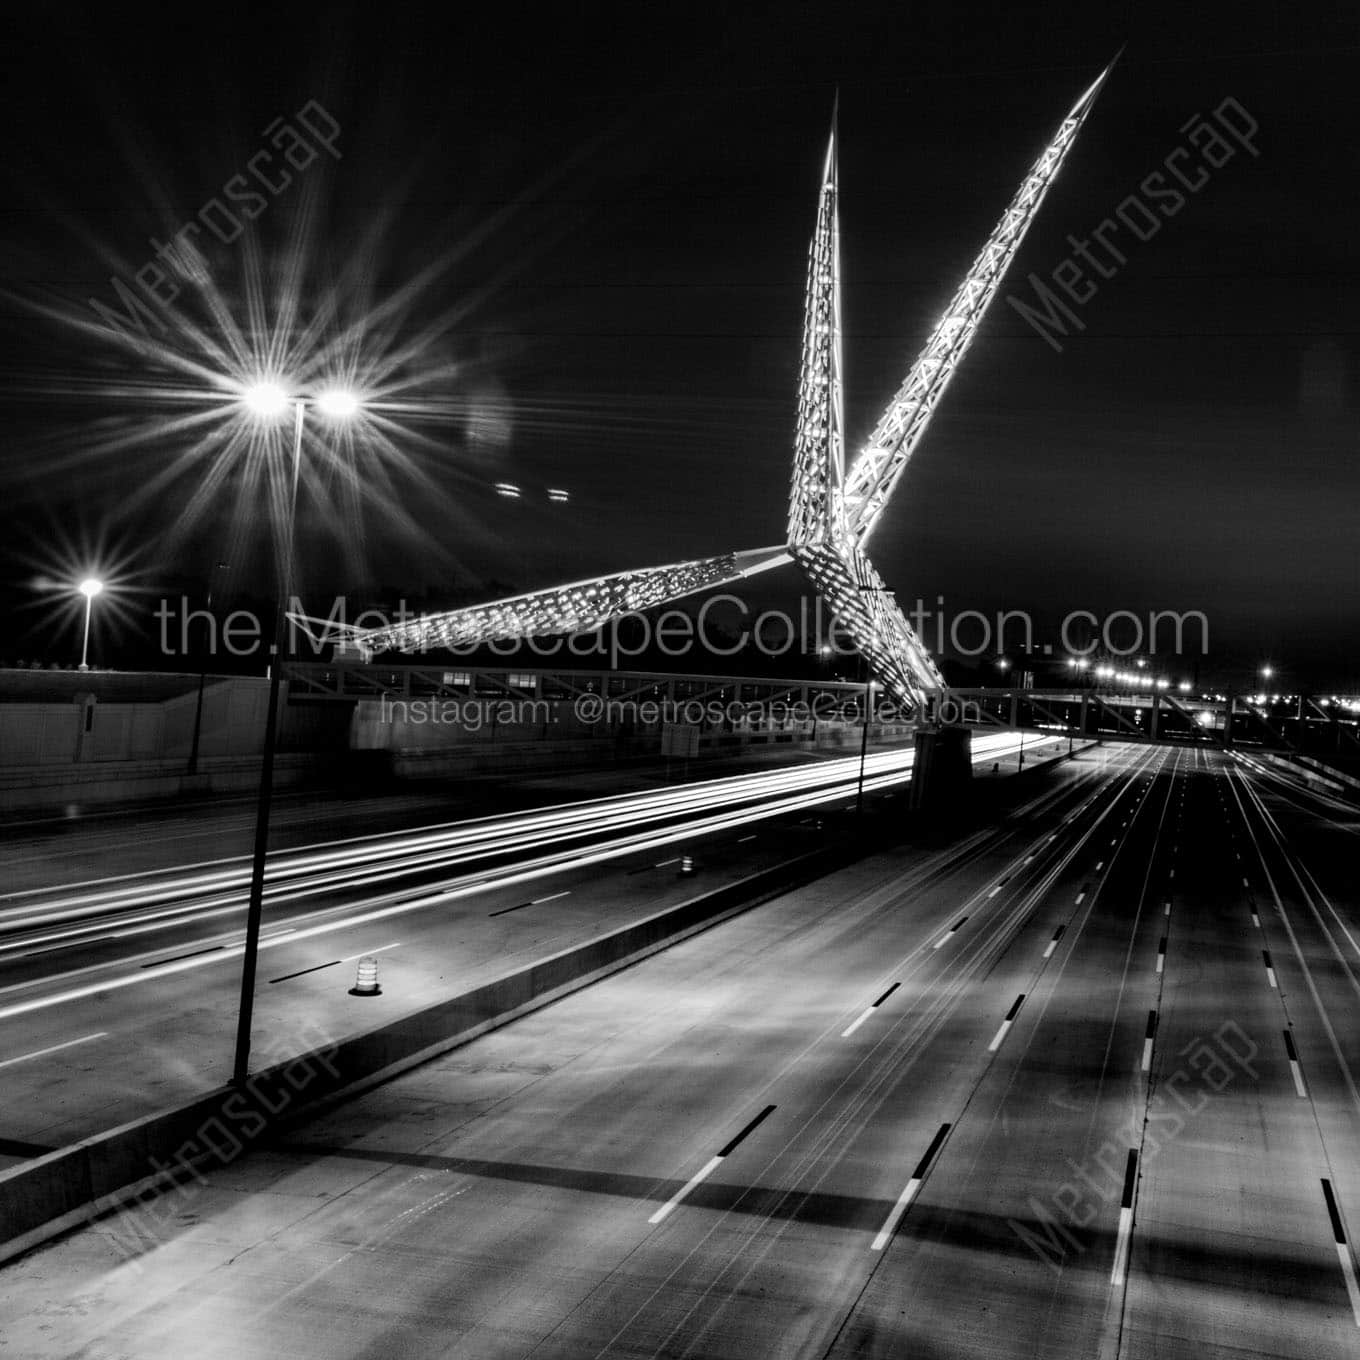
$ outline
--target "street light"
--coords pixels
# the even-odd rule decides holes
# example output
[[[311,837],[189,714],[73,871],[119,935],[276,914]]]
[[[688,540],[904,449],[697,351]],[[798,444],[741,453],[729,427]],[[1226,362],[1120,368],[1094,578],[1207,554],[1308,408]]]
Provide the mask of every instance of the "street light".
[[[86,599],[81,660],[79,666],[80,672],[88,671],[88,647],[91,618],[92,599],[104,590],[103,582],[93,577],[88,577],[79,583],[78,590]]]
[[[864,810],[864,785],[869,725],[873,710],[873,701],[874,681],[868,674],[868,661],[865,657],[866,672],[865,711],[863,718],[860,759],[856,804],[857,818],[862,817]]]
[[[200,673],[198,682],[194,723],[187,769],[188,775],[197,775],[198,769],[203,707],[209,651],[205,651],[201,659]],[[224,562],[218,562],[214,571],[210,574],[205,605],[212,627],[211,616],[213,593],[217,573],[229,565]],[[209,649],[215,651],[215,642],[216,630],[213,626],[212,640]]]
[[[1268,680],[1272,678],[1274,674],[1274,669],[1270,664],[1266,664],[1260,667],[1259,673],[1262,678]]]
[[[248,1080],[251,1031],[263,903],[264,872],[267,854],[273,771],[277,735],[281,666],[286,647],[286,607],[291,592],[296,512],[307,396],[291,396],[274,380],[263,380],[244,390],[241,401],[252,414],[264,420],[279,418],[293,405],[294,421],[290,486],[279,562],[274,637],[269,674],[270,683],[262,757],[243,960],[241,993],[233,1074],[233,1083],[241,1087]],[[344,389],[327,389],[318,394],[314,402],[325,415],[340,419],[351,417],[361,409],[358,397]]]

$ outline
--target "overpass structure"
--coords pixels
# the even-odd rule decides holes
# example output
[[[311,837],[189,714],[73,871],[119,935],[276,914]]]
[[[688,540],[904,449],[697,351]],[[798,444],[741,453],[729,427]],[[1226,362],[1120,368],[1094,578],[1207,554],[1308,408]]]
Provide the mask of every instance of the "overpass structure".
[[[860,725],[867,710],[872,727],[899,726],[905,715],[889,691],[874,683],[821,679],[707,675],[604,669],[536,669],[456,663],[425,665],[341,660],[284,663],[291,703],[386,701],[389,705],[434,702],[495,704],[527,702],[545,705],[555,727],[579,725],[578,704],[591,700],[596,725],[659,729],[674,725],[751,732],[799,732],[824,722]],[[1028,730],[1089,740],[1168,744],[1214,749],[1251,748],[1282,753],[1360,757],[1360,720],[1323,696],[1300,696],[1285,706],[1248,695],[1188,696],[1150,687],[1134,690],[951,687],[943,684],[924,689],[911,715],[915,721],[990,729]],[[888,714],[882,709],[885,696],[893,704]]]
[[[1076,689],[1001,689],[984,687],[939,689],[929,695],[934,717],[975,727],[1021,729],[1070,734],[1078,738],[1179,745],[1221,749],[1252,748],[1283,753],[1360,756],[1360,724],[1340,712],[1323,697],[1301,696],[1286,706],[1261,702],[1245,694],[1193,698],[1150,687],[1141,691],[1112,692]]]
[[[929,693],[944,685],[943,677],[866,554],[866,545],[887,505],[1055,178],[1072,147],[1108,73],[1108,66],[1077,99],[1031,167],[858,456],[847,467],[843,386],[837,120],[833,112],[808,260],[797,411],[786,536],[777,546],[632,570],[370,629],[324,621],[319,637],[339,643],[343,653],[365,660],[392,650],[416,652],[593,631],[617,619],[794,562],[826,600],[885,692],[900,706],[924,710]],[[318,622],[294,615],[294,621],[313,628]]]

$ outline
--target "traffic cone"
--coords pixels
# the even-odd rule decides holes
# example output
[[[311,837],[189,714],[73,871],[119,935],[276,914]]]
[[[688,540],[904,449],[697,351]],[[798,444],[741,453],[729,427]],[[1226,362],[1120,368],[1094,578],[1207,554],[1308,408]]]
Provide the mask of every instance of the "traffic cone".
[[[375,996],[381,994],[381,989],[378,983],[378,962],[372,956],[359,959],[355,984],[349,991],[350,996]]]

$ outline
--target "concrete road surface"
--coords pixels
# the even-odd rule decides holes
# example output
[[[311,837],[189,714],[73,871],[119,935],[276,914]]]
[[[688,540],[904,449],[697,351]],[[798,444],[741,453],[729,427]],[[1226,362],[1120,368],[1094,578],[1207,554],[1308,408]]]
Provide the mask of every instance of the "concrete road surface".
[[[298,1127],[265,1151],[30,1254],[0,1271],[0,1354],[29,1357],[547,1357],[1026,1357],[1354,1357],[1360,1350],[1352,1226],[1360,1219],[1360,907],[1352,874],[1357,816],[1238,761],[1198,752],[1127,748],[1074,763],[992,837],[884,853],[754,910]]]

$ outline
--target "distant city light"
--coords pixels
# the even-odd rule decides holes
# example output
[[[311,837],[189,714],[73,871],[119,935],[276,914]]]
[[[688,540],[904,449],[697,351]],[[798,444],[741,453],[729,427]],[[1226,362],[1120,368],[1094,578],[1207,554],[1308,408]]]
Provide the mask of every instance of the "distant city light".
[[[1271,665],[1267,664],[1261,667],[1259,672],[1262,678],[1268,680],[1274,676],[1274,670]]]
[[[1177,684],[1178,691],[1182,693],[1189,693],[1192,687],[1190,681],[1182,680]]]

